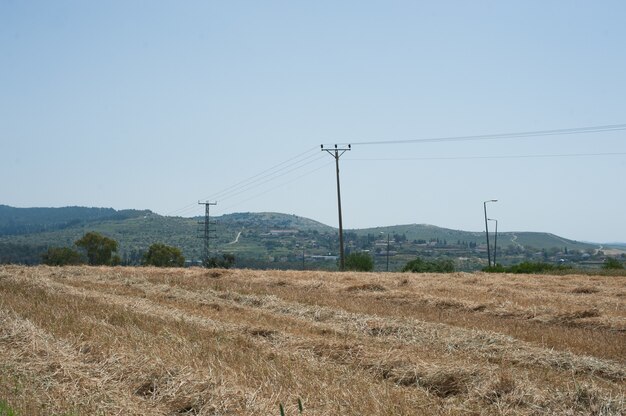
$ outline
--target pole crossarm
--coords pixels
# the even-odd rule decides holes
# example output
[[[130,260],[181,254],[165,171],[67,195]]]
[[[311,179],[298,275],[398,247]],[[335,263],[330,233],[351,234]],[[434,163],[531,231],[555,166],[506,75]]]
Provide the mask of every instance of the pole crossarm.
[[[332,148],[325,148],[323,144],[321,146],[321,151],[325,151],[335,158],[338,158],[346,152],[351,150],[351,144],[350,146],[349,144],[347,148],[340,148],[336,145]]]

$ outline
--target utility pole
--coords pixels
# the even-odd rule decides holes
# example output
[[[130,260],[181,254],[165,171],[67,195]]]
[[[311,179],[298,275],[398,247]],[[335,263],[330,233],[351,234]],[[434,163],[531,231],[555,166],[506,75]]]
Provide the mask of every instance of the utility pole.
[[[495,236],[494,245],[494,258],[493,262],[494,268],[497,264],[496,262],[497,246],[498,228],[498,220],[496,220]]]
[[[211,233],[216,231],[209,226],[216,224],[210,220],[210,206],[214,206],[217,205],[217,202],[200,202],[199,200],[198,204],[205,206],[205,217],[204,221],[199,221],[198,224],[204,226],[198,231],[202,232],[202,235],[198,237],[203,239],[203,266],[208,268],[209,256],[209,242],[211,238],[216,238]]]
[[[389,271],[389,233],[387,233],[387,271]]]
[[[491,221],[495,221],[495,235],[494,248],[493,263],[494,267],[496,266],[497,262],[496,263],[497,247],[498,227],[498,220],[489,218],[488,220]]]
[[[491,267],[490,245],[489,241],[488,220],[486,206],[487,203],[492,202],[497,202],[497,200],[494,199],[490,200],[484,201],[484,208],[485,228],[487,244],[488,263],[488,267]]]
[[[343,233],[342,217],[341,202],[340,187],[339,170],[339,158],[347,151],[351,150],[351,146],[349,143],[347,148],[339,148],[335,143],[334,149],[325,149],[323,143],[320,150],[325,151],[335,158],[336,164],[336,173],[337,189],[338,207],[339,229],[340,259],[340,270],[344,272],[345,264],[344,252]]]

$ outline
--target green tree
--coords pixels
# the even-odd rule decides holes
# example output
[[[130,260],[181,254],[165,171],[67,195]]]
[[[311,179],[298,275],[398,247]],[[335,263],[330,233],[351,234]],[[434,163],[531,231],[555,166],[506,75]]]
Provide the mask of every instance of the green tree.
[[[454,262],[451,260],[441,260],[427,261],[417,257],[417,258],[407,263],[402,270],[404,272],[411,272],[422,273],[426,272],[437,273],[443,273],[454,272],[455,270]]]
[[[158,243],[155,243],[150,246],[148,250],[144,255],[143,260],[143,265],[150,265],[160,267],[180,267],[184,266],[185,259],[182,254],[181,250],[177,248]]]
[[[74,265],[83,264],[84,262],[83,258],[79,252],[70,248],[66,247],[49,247],[47,252],[42,255],[42,260],[44,264],[54,266]]]
[[[615,270],[624,269],[624,265],[618,260],[616,258],[608,257],[605,261],[602,267],[604,269],[611,270]]]
[[[363,252],[357,253],[352,253],[346,256],[345,261],[345,270],[358,271],[372,271],[374,268],[374,262],[371,256],[367,253]]]
[[[121,260],[117,255],[113,257],[113,253],[117,251],[118,246],[117,242],[96,232],[88,232],[80,239],[75,242],[75,245],[85,250],[89,265],[107,265],[118,264]]]

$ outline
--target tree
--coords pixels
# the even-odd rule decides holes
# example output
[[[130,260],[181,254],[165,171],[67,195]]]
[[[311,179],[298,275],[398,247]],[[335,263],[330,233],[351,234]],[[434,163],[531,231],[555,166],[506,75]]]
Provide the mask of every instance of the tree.
[[[112,253],[117,252],[118,247],[117,242],[96,232],[89,232],[80,239],[75,242],[75,245],[85,250],[87,255],[89,265],[107,265],[118,264],[122,260],[117,256],[112,256]]]
[[[374,268],[374,263],[372,258],[369,254],[364,252],[358,253],[352,253],[345,257],[345,270],[358,271],[372,271]]]
[[[602,267],[603,269],[610,270],[617,270],[624,269],[624,265],[618,260],[614,258],[608,257],[605,261]]]
[[[42,260],[44,264],[54,266],[76,265],[85,263],[84,262],[83,258],[79,252],[70,248],[66,247],[49,247],[47,252],[42,255]]]
[[[180,267],[184,266],[185,259],[180,249],[159,243],[156,243],[151,245],[143,257],[143,265],[150,265],[158,267]]]

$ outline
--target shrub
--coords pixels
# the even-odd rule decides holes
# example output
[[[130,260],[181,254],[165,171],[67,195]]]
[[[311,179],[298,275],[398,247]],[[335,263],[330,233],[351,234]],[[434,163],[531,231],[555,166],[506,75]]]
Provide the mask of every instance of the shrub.
[[[356,271],[372,271],[374,268],[374,262],[372,258],[368,253],[361,252],[359,253],[352,253],[345,257],[345,270]]]
[[[210,258],[203,263],[204,267],[211,268],[221,268],[228,269],[234,265],[235,261],[235,256],[232,254],[224,253],[221,258],[215,257]]]
[[[407,263],[402,270],[404,272],[409,272],[422,273],[426,272],[439,273],[445,273],[454,272],[455,270],[454,262],[448,259],[444,259],[432,261],[425,261],[419,257]]]
[[[603,269],[608,270],[619,270],[624,269],[624,265],[621,262],[614,258],[608,257],[605,261],[602,267]]]
[[[177,248],[158,243],[155,243],[150,246],[147,253],[144,254],[143,261],[143,265],[150,265],[158,267],[180,267],[184,266],[185,259],[182,254],[181,250]]]
[[[494,273],[504,273],[527,274],[536,274],[548,272],[567,270],[571,269],[571,266],[560,265],[556,265],[540,262],[523,262],[518,264],[506,267],[501,265],[492,266],[484,268],[482,271]]]

